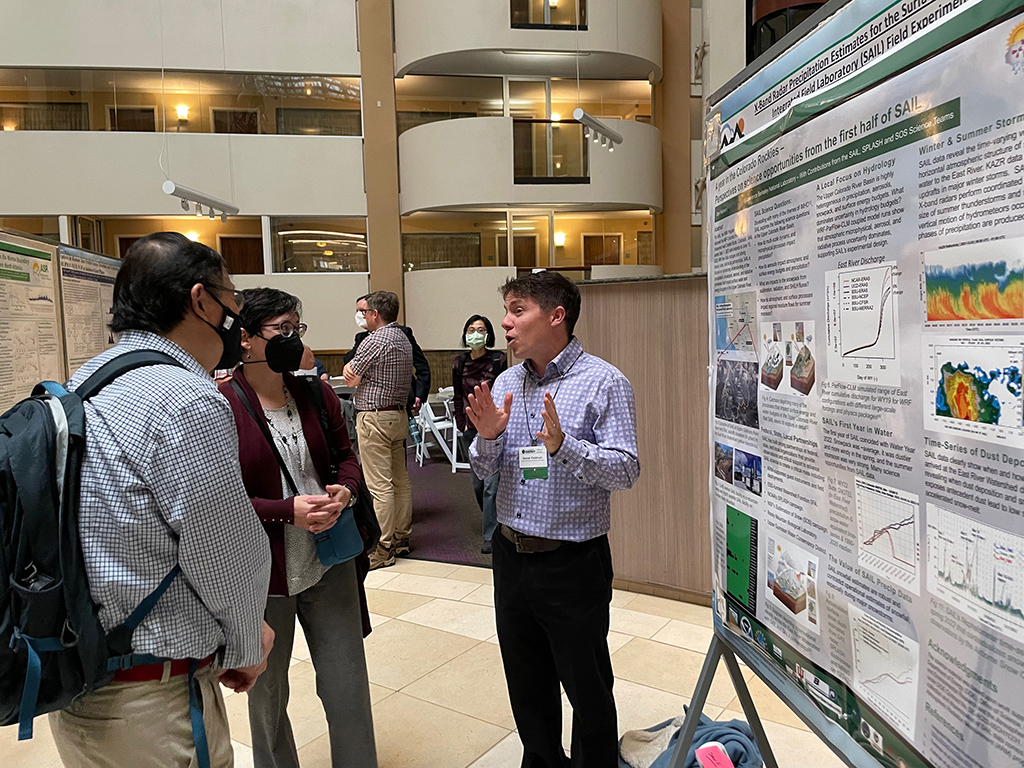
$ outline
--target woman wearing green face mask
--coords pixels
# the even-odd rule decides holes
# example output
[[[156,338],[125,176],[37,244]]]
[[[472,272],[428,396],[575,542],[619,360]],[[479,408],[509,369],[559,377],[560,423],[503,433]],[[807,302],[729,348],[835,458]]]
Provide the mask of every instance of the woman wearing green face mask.
[[[465,415],[468,395],[484,381],[491,385],[500,373],[507,369],[507,358],[504,352],[491,349],[496,341],[491,321],[480,315],[473,315],[466,321],[461,344],[470,349],[455,359],[453,365],[454,408],[457,425],[462,435],[463,450],[468,458],[468,449],[476,435],[476,430]],[[496,473],[483,480],[472,475],[477,500],[483,514],[483,544],[480,552],[488,555],[491,551],[491,540],[497,525],[496,498],[500,476]]]

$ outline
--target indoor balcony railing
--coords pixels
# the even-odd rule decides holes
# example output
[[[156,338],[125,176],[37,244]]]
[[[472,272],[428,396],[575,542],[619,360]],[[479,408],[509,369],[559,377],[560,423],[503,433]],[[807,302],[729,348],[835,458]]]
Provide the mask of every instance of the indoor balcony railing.
[[[590,180],[588,142],[584,136],[582,124],[572,121],[560,121],[518,118],[513,120],[514,184],[588,184]]]

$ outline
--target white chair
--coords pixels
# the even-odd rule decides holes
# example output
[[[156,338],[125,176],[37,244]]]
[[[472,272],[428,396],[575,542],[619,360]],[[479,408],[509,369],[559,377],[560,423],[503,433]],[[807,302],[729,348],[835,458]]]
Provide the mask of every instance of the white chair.
[[[450,389],[438,393],[438,403],[424,402],[417,420],[420,430],[420,442],[417,446],[417,463],[422,466],[424,458],[430,458],[430,451],[428,440],[440,447],[451,464],[453,474],[459,469],[469,469],[468,463],[458,461],[458,440],[461,434],[458,429],[455,421],[452,403],[453,394]],[[440,405],[444,410],[443,416],[435,412],[435,405]]]

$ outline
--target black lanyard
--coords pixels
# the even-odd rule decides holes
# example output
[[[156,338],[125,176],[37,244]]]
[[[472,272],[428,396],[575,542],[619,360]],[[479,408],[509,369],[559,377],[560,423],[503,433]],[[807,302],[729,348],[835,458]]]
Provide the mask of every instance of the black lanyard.
[[[536,446],[537,442],[536,433],[533,431],[529,411],[526,400],[526,381],[528,377],[528,373],[524,372],[522,391],[522,396],[528,431],[532,445]],[[567,370],[556,379],[557,383],[552,399],[554,401],[560,389],[561,384],[584,354],[582,349]]]

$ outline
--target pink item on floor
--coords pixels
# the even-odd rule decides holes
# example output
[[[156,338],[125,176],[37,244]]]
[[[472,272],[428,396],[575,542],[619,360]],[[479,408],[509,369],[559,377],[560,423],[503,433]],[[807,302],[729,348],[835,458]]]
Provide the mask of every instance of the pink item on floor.
[[[699,764],[703,768],[734,768],[734,764],[729,757],[723,745],[718,742],[708,742],[695,750],[695,755]]]

